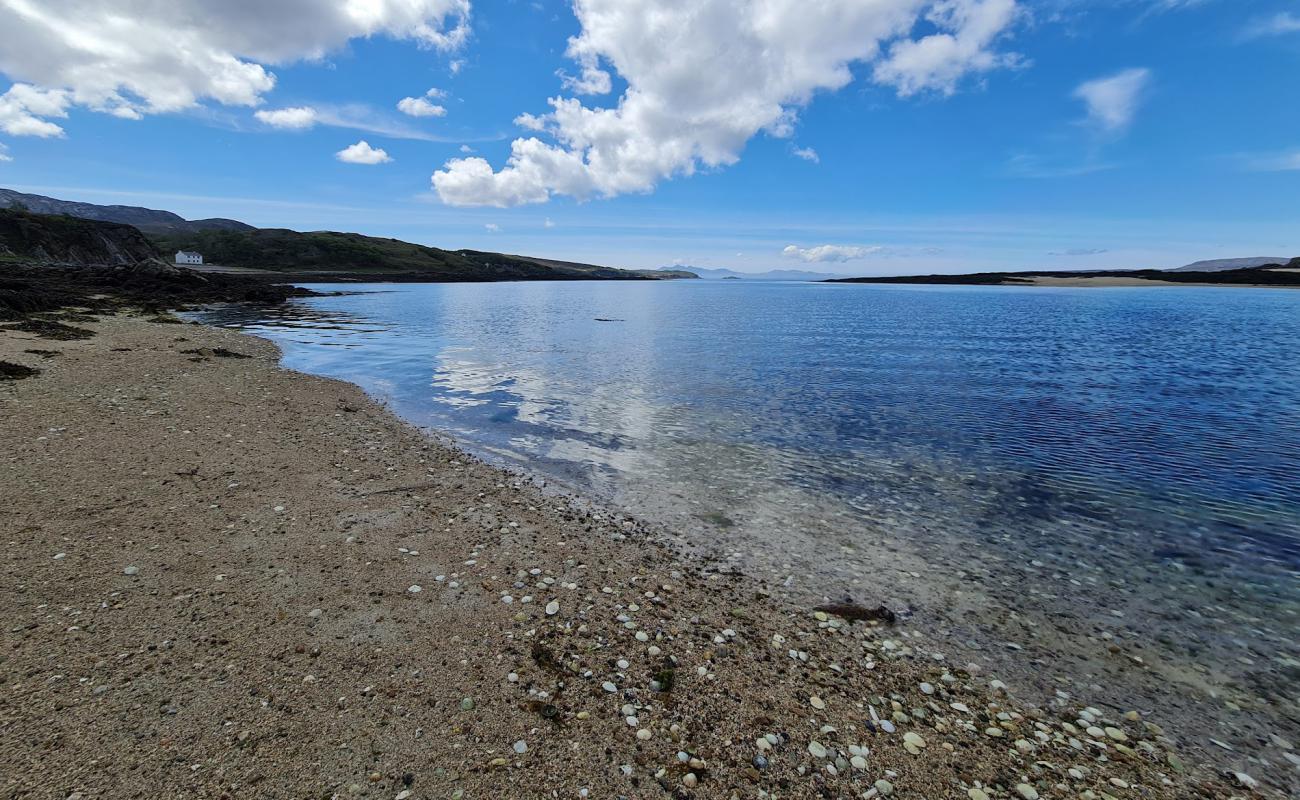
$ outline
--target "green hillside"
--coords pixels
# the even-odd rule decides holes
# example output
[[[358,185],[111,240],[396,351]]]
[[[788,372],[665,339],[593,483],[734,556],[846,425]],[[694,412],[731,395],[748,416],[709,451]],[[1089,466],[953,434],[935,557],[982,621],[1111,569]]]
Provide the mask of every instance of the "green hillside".
[[[255,229],[251,230],[210,230],[172,234],[151,234],[151,238],[164,253],[187,250],[200,252],[208,264],[289,272],[342,273],[431,280],[462,281],[586,279],[634,279],[679,277],[651,271],[630,271],[606,267],[468,250],[450,251],[391,239],[328,231],[302,233],[285,229]]]

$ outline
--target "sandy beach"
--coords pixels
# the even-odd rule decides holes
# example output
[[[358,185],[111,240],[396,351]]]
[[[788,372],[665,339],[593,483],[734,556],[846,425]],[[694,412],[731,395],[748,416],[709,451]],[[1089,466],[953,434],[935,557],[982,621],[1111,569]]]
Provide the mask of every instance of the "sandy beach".
[[[1091,708],[1083,690],[1064,708],[1040,709],[1010,694],[995,673],[944,658],[942,644],[905,621],[850,620],[860,609],[813,610],[767,595],[756,580],[731,570],[712,571],[671,549],[661,531],[617,515],[589,510],[463,455],[398,420],[352,385],[281,370],[274,345],[235,332],[122,315],[66,320],[94,336],[60,341],[13,329],[0,332],[0,360],[39,369],[34,376],[0,382],[0,435],[7,444],[0,480],[6,560],[0,605],[5,621],[0,708],[4,798],[250,797],[391,798],[614,797],[1187,798],[1283,796],[1244,771],[1228,775],[1182,756],[1154,717],[1125,708]]]

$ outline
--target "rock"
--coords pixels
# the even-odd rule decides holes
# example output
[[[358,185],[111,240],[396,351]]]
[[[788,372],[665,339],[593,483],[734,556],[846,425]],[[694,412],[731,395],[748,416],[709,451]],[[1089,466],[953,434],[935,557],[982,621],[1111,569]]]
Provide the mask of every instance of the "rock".
[[[414,594],[422,592],[422,587],[419,585],[414,585],[414,584],[408,587],[407,592]]]
[[[461,699],[459,707],[463,711],[472,711],[475,707],[475,701],[469,697]]]
[[[914,755],[918,754],[920,750],[926,747],[926,741],[918,734],[909,730],[903,737],[904,747],[908,752]]]
[[[512,747],[515,753],[519,754],[523,754],[527,752],[527,743],[523,740],[519,740],[514,743]]]
[[[560,606],[559,602],[556,600],[551,600],[545,607],[545,612],[547,616],[553,616],[559,612]]]
[[[977,788],[972,788],[967,791],[967,793],[969,800],[990,800],[988,794],[981,789]]]
[[[814,758],[821,759],[825,759],[828,752],[825,747],[815,740],[809,743],[807,747],[808,751]]]
[[[874,787],[880,795],[885,796],[892,795],[894,788],[892,784],[888,780],[880,779],[874,782]]]
[[[139,568],[135,566],[128,566],[123,569],[123,574],[127,576],[136,576],[139,572]]]
[[[1025,800],[1039,800],[1039,794],[1033,786],[1025,783],[1021,783],[1016,786],[1016,792]]]
[[[818,696],[814,695],[810,697],[809,703],[814,709],[821,710],[826,710],[826,703]]]

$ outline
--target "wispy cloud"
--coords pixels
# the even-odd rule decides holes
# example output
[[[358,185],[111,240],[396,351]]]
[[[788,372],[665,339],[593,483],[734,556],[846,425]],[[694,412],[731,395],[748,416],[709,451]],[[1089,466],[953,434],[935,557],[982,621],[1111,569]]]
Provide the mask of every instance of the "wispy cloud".
[[[1076,88],[1073,95],[1084,102],[1087,110],[1087,122],[1108,133],[1121,133],[1131,125],[1151,79],[1151,71],[1145,68],[1133,68],[1108,76],[1084,82]]]
[[[1237,157],[1244,163],[1245,168],[1251,171],[1269,172],[1300,171],[1300,148],[1288,151],[1268,154],[1250,154]]]
[[[803,148],[794,148],[792,151],[793,155],[801,159],[815,163],[819,163],[819,156],[815,149],[808,147]]]
[[[1068,256],[1073,257],[1098,255],[1108,253],[1110,250],[1103,248],[1071,248],[1062,251],[1048,252],[1048,256]]]
[[[488,223],[484,224],[485,231],[486,230],[491,233],[497,233],[501,232],[501,228],[498,224],[494,223]]]
[[[785,247],[782,252],[785,257],[797,259],[807,263],[840,263],[864,258],[882,252],[884,248],[877,246],[856,246],[834,245],[827,244],[804,248],[792,244]]]
[[[1118,165],[1091,157],[1078,161],[1052,161],[1031,153],[1019,153],[1010,157],[1005,166],[1005,173],[1011,177],[1042,179],[1076,177],[1113,169]]]
[[[1280,12],[1272,16],[1256,18],[1249,22],[1242,30],[1239,38],[1246,40],[1300,33],[1300,14],[1288,12]]]

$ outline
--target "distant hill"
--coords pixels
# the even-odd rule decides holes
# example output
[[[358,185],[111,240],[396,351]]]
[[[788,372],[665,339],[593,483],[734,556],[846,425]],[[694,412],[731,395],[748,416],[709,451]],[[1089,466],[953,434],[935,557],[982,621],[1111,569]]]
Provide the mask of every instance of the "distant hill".
[[[729,278],[745,280],[776,281],[820,281],[840,277],[841,275],[814,272],[802,270],[771,270],[759,273],[741,272],[723,268],[713,269],[682,265],[682,266],[660,268],[659,272],[684,272],[692,273],[700,278],[708,280],[719,280]]]
[[[23,244],[23,252],[12,251],[11,255],[40,262],[65,261],[72,263],[126,263],[87,248],[80,239],[71,250],[60,249],[55,243],[78,228],[72,219],[130,226],[136,235],[134,247],[142,241],[152,258],[163,252],[165,261],[177,250],[197,250],[209,264],[293,273],[310,273],[313,278],[373,278],[440,281],[559,280],[597,279],[608,280],[695,278],[686,271],[631,270],[523,256],[466,250],[449,251],[392,239],[329,231],[303,233],[286,229],[261,229],[230,219],[187,220],[171,212],[131,206],[102,205],[62,200],[0,188],[0,210],[16,206],[33,215],[47,215],[49,236],[39,253]],[[88,261],[103,257],[108,261]]]
[[[191,221],[171,212],[133,206],[113,205],[104,205],[62,200],[0,188],[0,208],[7,208],[17,204],[33,212],[43,214],[61,214],[84,219],[119,223],[131,225],[147,233],[170,233],[209,230],[252,230],[253,226],[235,220],[218,218]]]
[[[600,279],[604,280],[663,279],[670,277],[656,271],[633,271],[601,266],[471,250],[450,251],[393,239],[330,231],[300,232],[284,229],[254,229],[250,230],[213,230],[155,235],[151,237],[163,252],[186,250],[201,252],[207,263],[285,272],[408,280],[453,281],[546,280]]]
[[[1088,285],[1089,280],[1117,279],[1121,281],[1132,281],[1135,285],[1189,284],[1237,286],[1300,287],[1300,257],[1284,265],[1270,265],[1275,268],[1257,268],[1195,272],[1147,269],[1143,270],[1055,271],[995,272],[965,274],[842,278],[833,280],[828,283],[893,284],[1006,285],[1032,286],[1040,283],[1039,279],[1053,279],[1067,281],[1049,285]]]
[[[68,216],[39,214],[12,208],[0,208],[0,261],[19,261],[25,263],[122,266],[132,266],[157,259],[159,251],[137,228],[126,224],[85,219]]]
[[[1237,258],[1199,261],[1185,266],[1169,270],[1173,272],[1214,272],[1253,268],[1276,264],[1286,264],[1288,260],[1286,257],[1247,257],[1243,258]]]

